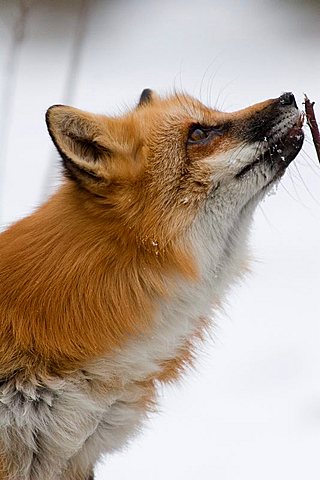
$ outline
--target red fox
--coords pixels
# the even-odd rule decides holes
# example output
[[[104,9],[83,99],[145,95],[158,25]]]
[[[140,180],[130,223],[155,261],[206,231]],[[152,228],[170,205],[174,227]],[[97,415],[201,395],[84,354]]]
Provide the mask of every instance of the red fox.
[[[174,382],[193,361],[197,344],[202,339],[213,312],[221,303],[227,290],[247,269],[246,239],[254,210],[259,202],[283,174],[303,145],[302,116],[291,92],[234,113],[224,113],[209,108],[190,96],[178,93],[163,99],[147,88],[136,107],[121,117],[110,117],[88,113],[68,106],[54,105],[47,112],[46,119],[49,133],[62,159],[64,182],[58,191],[34,213],[7,229],[0,238],[0,480],[92,480],[94,466],[101,455],[121,448],[138,431],[156,399],[158,382]]]

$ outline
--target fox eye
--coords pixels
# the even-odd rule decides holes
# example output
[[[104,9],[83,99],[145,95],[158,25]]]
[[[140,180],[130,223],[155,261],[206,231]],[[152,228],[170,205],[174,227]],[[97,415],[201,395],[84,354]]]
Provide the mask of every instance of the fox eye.
[[[204,143],[212,139],[216,136],[218,136],[222,135],[222,129],[218,127],[205,127],[197,125],[198,126],[193,126],[189,132],[187,142],[191,144]]]
[[[191,142],[198,142],[207,138],[209,134],[210,133],[206,130],[199,128],[195,128],[189,135],[188,140]]]

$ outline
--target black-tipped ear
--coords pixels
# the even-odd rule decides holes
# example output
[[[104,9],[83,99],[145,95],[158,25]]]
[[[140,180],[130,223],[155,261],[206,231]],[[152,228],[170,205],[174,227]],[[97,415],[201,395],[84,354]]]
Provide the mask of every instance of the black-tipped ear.
[[[47,110],[46,117],[46,121],[48,130],[53,142],[61,156],[66,173],[72,179],[76,180],[82,184],[99,180],[99,168],[100,160],[111,155],[111,151],[102,141],[102,130],[100,117],[74,108],[62,105],[54,105]]]
[[[153,99],[154,93],[152,90],[147,88],[143,90],[140,96],[140,101],[139,99],[138,107],[144,106],[149,104],[151,103]]]

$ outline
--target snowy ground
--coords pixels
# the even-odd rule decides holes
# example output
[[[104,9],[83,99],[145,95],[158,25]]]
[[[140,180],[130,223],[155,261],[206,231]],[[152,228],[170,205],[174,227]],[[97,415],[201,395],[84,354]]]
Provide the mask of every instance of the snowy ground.
[[[252,248],[256,259],[250,277],[230,295],[225,314],[218,318],[212,336],[200,356],[197,373],[192,373],[178,386],[164,389],[159,415],[155,415],[127,451],[115,454],[97,468],[97,480],[154,479],[192,480],[196,479],[239,480],[301,479],[318,480],[320,475],[320,308],[318,303],[320,272],[320,172],[311,145],[306,141],[304,151],[290,168],[276,195],[267,199],[257,212],[252,237]],[[77,22],[78,0],[62,1],[45,0],[37,3],[27,19],[24,41],[18,50],[14,67],[13,99],[6,114],[0,110],[0,216],[3,226],[32,210],[47,194],[56,179],[57,171],[51,164],[58,161],[45,130],[43,115],[48,105],[68,101],[81,108],[99,112],[115,112],[135,102],[142,88],[151,87],[161,92],[181,86],[204,101],[231,111],[292,89],[301,105],[304,92],[317,101],[317,112],[320,119],[320,7],[318,2],[246,0],[150,1],[92,1],[89,8],[87,27],[76,82],[72,93],[66,91],[66,82]],[[0,93],[6,84],[10,40],[17,2],[0,1]],[[6,105],[6,97],[2,94],[1,105]]]

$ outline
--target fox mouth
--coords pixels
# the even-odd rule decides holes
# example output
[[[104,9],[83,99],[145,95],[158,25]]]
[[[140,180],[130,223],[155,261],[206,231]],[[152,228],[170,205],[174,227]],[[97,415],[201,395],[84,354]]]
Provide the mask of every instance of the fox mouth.
[[[304,133],[302,129],[303,120],[301,116],[296,124],[287,131],[284,135],[277,139],[265,137],[262,143],[260,141],[256,150],[261,152],[256,156],[255,160],[247,165],[238,172],[234,177],[239,179],[244,177],[257,168],[262,165],[268,165],[276,174],[282,174],[291,162],[293,161],[300,151],[302,147],[304,139]]]

